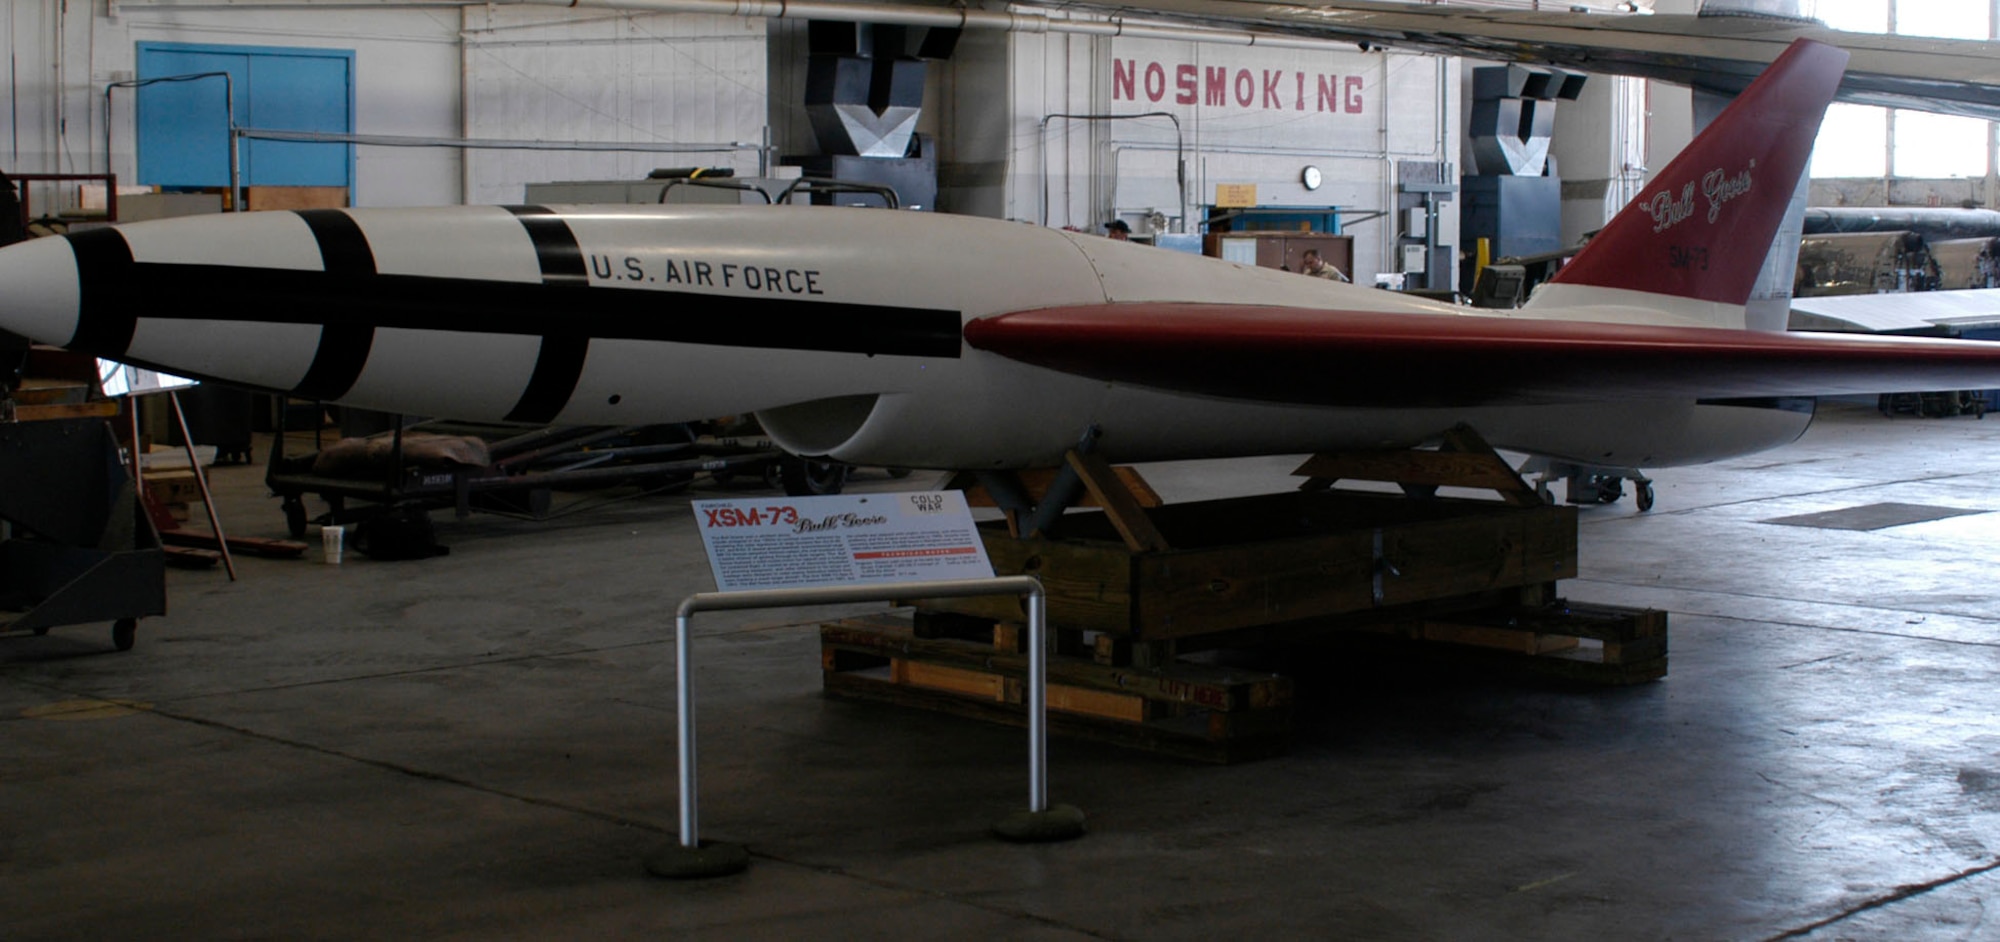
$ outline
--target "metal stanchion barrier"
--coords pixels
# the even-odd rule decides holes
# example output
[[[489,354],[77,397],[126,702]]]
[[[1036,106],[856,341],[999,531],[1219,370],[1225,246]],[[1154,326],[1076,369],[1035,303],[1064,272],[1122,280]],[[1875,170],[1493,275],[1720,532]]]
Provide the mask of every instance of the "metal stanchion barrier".
[[[685,598],[676,614],[677,738],[679,793],[679,840],[649,855],[646,868],[656,876],[679,879],[720,876],[739,872],[748,866],[749,854],[742,845],[702,841],[699,828],[696,711],[691,632],[692,616],[698,612],[741,610],[882,601],[910,598],[953,598],[1004,594],[1027,598],[1028,625],[1027,721],[1029,744],[1029,808],[1009,814],[993,825],[994,834],[1013,841],[1044,842],[1070,839],[1083,834],[1084,814],[1072,805],[1049,805],[1047,780],[1046,680],[1047,618],[1046,594],[1039,580],[1025,575],[982,579],[946,580],[831,587],[700,593]]]

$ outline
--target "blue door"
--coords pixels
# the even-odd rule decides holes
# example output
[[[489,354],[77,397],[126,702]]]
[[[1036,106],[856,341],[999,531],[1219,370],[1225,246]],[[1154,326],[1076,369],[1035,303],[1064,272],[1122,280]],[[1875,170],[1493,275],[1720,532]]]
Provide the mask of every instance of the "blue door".
[[[137,75],[142,80],[224,72],[233,88],[235,124],[246,128],[351,133],[353,129],[353,52],[344,50],[139,43]],[[215,187],[228,185],[228,123],[224,118],[227,85],[220,76],[148,84],[138,89],[136,112],[139,183],[171,187]],[[241,151],[241,178],[243,185],[352,186],[352,145],[246,140]]]

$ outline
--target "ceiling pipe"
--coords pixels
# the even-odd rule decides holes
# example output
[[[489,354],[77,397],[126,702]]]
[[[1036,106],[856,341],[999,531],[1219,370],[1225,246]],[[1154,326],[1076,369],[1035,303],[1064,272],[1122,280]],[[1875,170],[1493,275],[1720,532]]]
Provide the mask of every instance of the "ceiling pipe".
[[[1061,33],[1309,50],[1354,49],[1356,42],[1307,38],[1271,33],[1217,29],[1132,21],[1116,16],[1103,19],[1078,19],[1063,15],[1025,11],[998,11],[830,0],[494,0],[494,6],[521,5],[565,8],[791,19],[825,20],[909,26],[996,30],[1031,33]]]
[[[279,10],[318,9],[451,8],[497,6],[536,6],[630,12],[696,14],[784,19],[810,19],[912,26],[1091,35],[1319,51],[1371,49],[1360,41],[1315,38],[1279,33],[1227,29],[1128,19],[1117,14],[1095,19],[1079,18],[1066,12],[996,11],[902,4],[833,0],[105,0],[110,16],[115,17],[123,10]]]

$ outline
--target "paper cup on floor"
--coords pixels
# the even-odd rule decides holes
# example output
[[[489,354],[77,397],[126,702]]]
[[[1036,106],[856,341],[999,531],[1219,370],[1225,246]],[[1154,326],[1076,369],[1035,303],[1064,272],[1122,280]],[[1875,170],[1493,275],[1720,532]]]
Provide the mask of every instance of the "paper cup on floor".
[[[329,564],[341,564],[344,548],[344,527],[328,525],[321,529],[325,562]]]

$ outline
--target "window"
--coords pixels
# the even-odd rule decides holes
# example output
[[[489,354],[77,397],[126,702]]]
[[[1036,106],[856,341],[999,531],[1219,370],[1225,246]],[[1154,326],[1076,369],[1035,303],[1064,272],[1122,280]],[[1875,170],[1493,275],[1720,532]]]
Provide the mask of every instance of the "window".
[[[1822,124],[1811,159],[1810,176],[1817,178],[1846,177],[1882,177],[1886,172],[1888,126],[1883,108],[1836,103],[1829,106]]]
[[[1910,111],[1837,104],[1830,107],[1815,146],[1810,172],[1813,177],[1905,177],[1928,178],[1984,176],[1995,159],[1991,121]],[[1817,15],[1831,28],[1859,32],[1887,32],[1893,22],[1897,34],[1970,39],[1994,39],[1993,0],[1819,0]]]

